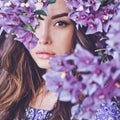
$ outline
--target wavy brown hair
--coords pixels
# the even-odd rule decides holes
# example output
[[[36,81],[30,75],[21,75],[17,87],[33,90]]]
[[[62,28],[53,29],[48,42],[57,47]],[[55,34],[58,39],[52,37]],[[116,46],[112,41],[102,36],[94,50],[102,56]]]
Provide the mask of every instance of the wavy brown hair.
[[[3,55],[1,60],[1,64],[2,68],[0,76],[0,113],[1,111],[0,117],[3,116],[2,119],[9,120],[7,119],[12,120],[14,119],[16,115],[20,116],[22,115],[19,115],[23,113],[25,108],[28,104],[32,97],[33,97],[40,86],[42,86],[43,81],[41,77],[43,73],[39,67],[38,69],[38,67],[31,57],[29,53],[23,45],[23,44],[19,42],[14,40],[14,36],[10,35],[9,35],[7,39],[6,38],[3,51]],[[2,115],[4,112],[5,114],[6,115]]]
[[[26,119],[24,117],[25,109],[29,104],[33,97],[35,97],[36,94],[39,89],[43,87],[44,81],[42,80],[42,76],[45,72],[45,70],[39,68],[34,61],[28,51],[24,46],[23,44],[18,41],[16,41],[14,40],[14,36],[11,34],[9,34],[6,39],[4,45],[3,51],[3,55],[1,61],[1,65],[2,67],[0,77],[0,120],[14,120],[12,119],[19,120],[23,119],[22,120]],[[55,107],[52,112],[53,114],[50,120],[70,120],[71,114],[71,103],[67,102],[63,102],[57,101]],[[82,30],[76,30],[74,36],[74,45],[76,44],[76,40],[85,48],[90,49],[89,44],[86,37],[85,36],[81,31]]]

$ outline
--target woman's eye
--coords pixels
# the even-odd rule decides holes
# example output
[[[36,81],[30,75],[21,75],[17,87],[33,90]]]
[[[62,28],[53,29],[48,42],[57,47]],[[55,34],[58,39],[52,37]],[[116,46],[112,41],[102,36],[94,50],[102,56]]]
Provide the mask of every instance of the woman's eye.
[[[68,23],[63,21],[60,21],[56,23],[55,26],[57,26],[64,27],[68,25]]]

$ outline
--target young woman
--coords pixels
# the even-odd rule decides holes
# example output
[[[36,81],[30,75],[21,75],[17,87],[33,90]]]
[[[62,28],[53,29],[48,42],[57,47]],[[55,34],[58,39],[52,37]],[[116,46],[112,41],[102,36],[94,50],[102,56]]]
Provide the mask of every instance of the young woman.
[[[84,47],[88,49],[90,48],[88,42],[85,37],[81,30],[76,30],[75,23],[68,18],[68,13],[69,11],[66,5],[64,0],[56,0],[56,2],[48,5],[47,10],[47,15],[40,15],[38,20],[39,24],[35,29],[35,34],[39,40],[38,39],[37,45],[33,48],[29,50],[25,48],[25,46],[21,42],[14,40],[15,35],[11,33],[7,35],[7,37],[4,46],[2,58],[2,68],[0,76],[0,120],[30,120],[43,120],[47,119],[52,120],[70,120],[71,114],[71,103],[67,102],[62,102],[58,101],[57,95],[55,93],[46,90],[46,84],[43,79],[42,76],[46,71],[50,69],[49,59],[55,55],[59,56],[65,53],[71,53],[77,41]]]

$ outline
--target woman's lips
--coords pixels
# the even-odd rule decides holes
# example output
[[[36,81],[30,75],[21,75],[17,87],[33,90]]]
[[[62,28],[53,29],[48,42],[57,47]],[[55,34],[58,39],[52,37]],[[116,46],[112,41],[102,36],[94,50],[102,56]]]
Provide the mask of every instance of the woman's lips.
[[[37,57],[40,59],[51,59],[49,58],[55,55],[55,53],[45,52],[36,52]]]

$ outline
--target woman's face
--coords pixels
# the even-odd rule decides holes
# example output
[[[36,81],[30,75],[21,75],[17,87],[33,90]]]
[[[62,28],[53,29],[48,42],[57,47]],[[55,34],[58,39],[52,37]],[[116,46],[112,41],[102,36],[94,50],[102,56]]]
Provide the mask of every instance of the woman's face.
[[[30,53],[33,58],[37,64],[40,68],[49,69],[50,67],[49,60],[52,56],[57,55],[62,55],[65,53],[70,53],[72,48],[73,38],[74,30],[74,26],[71,20],[67,17],[69,11],[68,10],[66,7],[64,0],[55,0],[57,1],[53,4],[49,4],[48,7],[48,9],[47,16],[39,15],[45,20],[39,19],[39,26],[36,27],[35,35],[39,38],[37,45],[32,49],[31,48]]]

